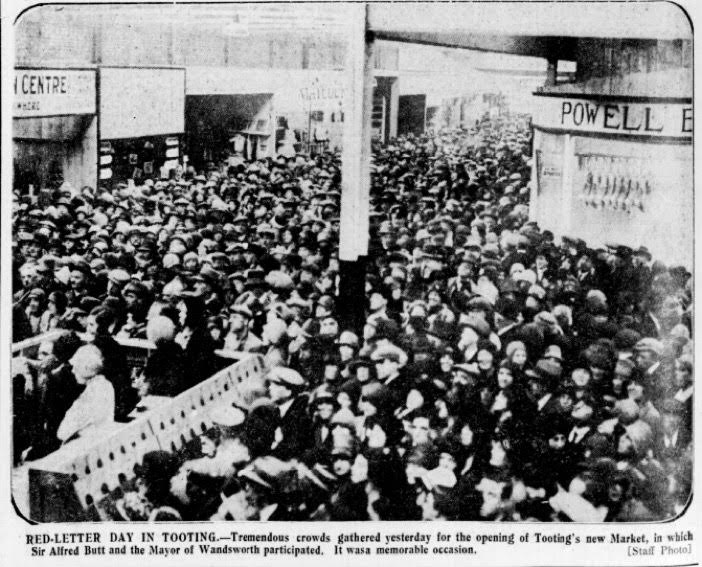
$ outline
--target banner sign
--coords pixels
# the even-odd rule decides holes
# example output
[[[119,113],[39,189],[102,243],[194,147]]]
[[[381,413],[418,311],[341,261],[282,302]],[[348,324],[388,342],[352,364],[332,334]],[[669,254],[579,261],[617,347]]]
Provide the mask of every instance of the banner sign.
[[[693,131],[693,113],[692,102],[628,102],[592,99],[567,98],[539,96],[533,123],[535,127],[567,131],[634,136],[669,137],[691,140]]]
[[[41,69],[15,69],[14,86],[13,117],[18,118],[27,118],[66,115],[94,114],[96,110],[95,70]]]
[[[103,140],[129,139],[148,136],[176,134],[184,132],[185,116],[185,70],[181,68],[123,68],[101,67],[100,72],[101,95],[100,100],[100,133]]]

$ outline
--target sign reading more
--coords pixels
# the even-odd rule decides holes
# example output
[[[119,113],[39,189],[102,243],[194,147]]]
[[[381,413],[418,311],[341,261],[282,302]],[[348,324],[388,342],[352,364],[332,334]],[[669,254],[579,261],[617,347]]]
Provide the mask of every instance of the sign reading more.
[[[14,79],[14,91],[13,114],[14,118],[25,118],[64,115],[94,114],[96,110],[95,71],[89,70],[45,69],[34,69],[20,70],[16,69]]]
[[[634,136],[665,137],[691,139],[693,130],[693,110],[691,102],[614,102],[591,99],[548,97],[539,97],[534,125],[538,127],[571,131]]]

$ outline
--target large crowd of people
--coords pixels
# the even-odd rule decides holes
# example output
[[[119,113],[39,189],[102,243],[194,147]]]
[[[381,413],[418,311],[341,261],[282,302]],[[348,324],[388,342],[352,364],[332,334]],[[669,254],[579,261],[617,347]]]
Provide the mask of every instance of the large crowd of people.
[[[13,202],[14,342],[61,328],[68,331],[55,341],[40,342],[37,358],[17,360],[13,367],[15,463],[32,462],[78,437],[98,435],[105,422],[126,421],[146,396],[176,396],[216,372],[216,349],[262,354],[267,373],[248,384],[241,403],[212,410],[212,426],[179,452],[150,451],[121,489],[97,504],[102,517],[127,520],[456,520],[618,522],[673,518],[683,510],[691,493],[692,392],[691,275],[685,267],[667,265],[642,246],[636,250],[616,243],[594,249],[578,238],[558,238],[529,219],[531,134],[526,116],[481,119],[473,128],[392,140],[373,148],[369,251],[365,277],[365,325],[355,329],[339,315],[347,298],[339,295],[340,155],[336,153],[250,161],[234,158],[168,179],[145,179],[108,189],[57,187],[44,209],[16,190]],[[130,370],[118,342],[120,338],[147,338],[156,345],[142,369]]]

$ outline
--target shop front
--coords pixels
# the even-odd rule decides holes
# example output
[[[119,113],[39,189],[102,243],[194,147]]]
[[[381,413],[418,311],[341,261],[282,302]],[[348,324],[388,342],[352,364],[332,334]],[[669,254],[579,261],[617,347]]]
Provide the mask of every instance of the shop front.
[[[668,263],[692,266],[693,196],[692,99],[686,98],[625,97],[600,95],[542,93],[538,97],[537,111],[534,121],[534,156],[535,180],[531,202],[531,215],[542,226],[557,234],[581,238],[596,247],[612,243],[633,247],[646,246],[655,257],[662,258]]]
[[[183,164],[183,145],[185,102],[185,70],[181,68],[129,68],[103,67],[99,69],[100,91],[99,125],[100,183],[106,186],[120,182],[133,181],[138,184],[147,178],[167,178],[173,176],[176,169]]]
[[[276,93],[276,112],[279,117],[283,117],[299,142],[302,150],[317,153],[328,150],[333,151],[341,149],[342,145],[345,115],[344,106],[347,95],[343,72],[339,71],[303,71],[295,74],[290,82],[282,86]],[[378,72],[374,78],[373,101],[371,123],[373,139],[385,141],[397,134],[399,90],[397,76],[382,76]]]
[[[185,124],[189,162],[198,170],[206,168],[208,163],[216,163],[234,154],[243,159],[254,159],[271,155],[274,150],[272,107],[272,93],[254,93],[250,94],[209,94],[187,95],[185,105]]]
[[[275,157],[282,154],[289,156],[301,151],[314,153],[339,150],[342,144],[345,115],[344,102],[347,95],[343,71],[333,70],[280,69],[275,72],[258,69],[224,68],[218,73],[210,67],[187,67],[186,128],[189,152],[193,166],[202,167],[227,153],[248,158]],[[396,135],[399,92],[397,76],[379,76],[377,72],[374,102],[374,130],[376,137],[386,139]]]
[[[340,73],[332,71],[314,73],[298,79],[288,92],[282,91],[278,97],[278,109],[281,117],[285,119],[296,140],[300,142],[300,148],[311,153],[320,153],[328,150],[332,151],[341,147],[343,132],[345,87]]]
[[[37,194],[41,189],[57,187],[64,183],[77,190],[84,186],[94,187],[97,179],[97,160],[96,73],[94,69],[47,69],[16,68],[14,72],[13,127],[13,151],[14,187],[24,193]]]

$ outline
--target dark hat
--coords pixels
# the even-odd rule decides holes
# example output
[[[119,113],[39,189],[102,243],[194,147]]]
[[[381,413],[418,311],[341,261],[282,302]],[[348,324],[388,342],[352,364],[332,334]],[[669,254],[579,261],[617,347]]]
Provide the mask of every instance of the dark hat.
[[[101,302],[98,298],[90,296],[85,296],[81,298],[79,304],[79,308],[89,314],[93,309],[101,304]]]
[[[90,264],[80,257],[73,257],[69,265],[69,269],[72,271],[76,270],[85,274],[89,276],[93,273],[90,268]]]
[[[335,396],[333,392],[325,389],[318,389],[315,393],[311,401],[310,405],[314,408],[319,405],[324,404],[330,404],[334,406],[334,407],[338,407],[338,403]]]
[[[147,296],[148,292],[148,288],[142,283],[137,281],[131,281],[123,288],[122,293],[124,297],[128,294],[133,294],[139,298],[143,298]]]
[[[462,372],[468,375],[476,377],[480,377],[480,371],[477,364],[460,363],[453,365],[451,370],[454,371]]]
[[[349,372],[354,373],[358,367],[363,367],[370,368],[374,367],[374,363],[370,357],[361,356],[350,361],[348,365]]]
[[[493,307],[489,301],[484,297],[480,296],[476,296],[469,299],[466,306],[467,311],[484,311],[489,312],[493,311]]]
[[[473,313],[470,313],[460,319],[459,324],[461,328],[468,327],[472,329],[481,337],[486,337],[490,335],[490,326],[482,317]]]
[[[624,258],[628,258],[632,255],[633,251],[630,247],[622,245],[617,245],[615,251],[616,249],[616,255],[621,257]]]
[[[562,366],[558,363],[549,359],[541,359],[536,364],[535,369],[538,376],[543,379],[552,383],[557,381],[560,379],[562,372]]]
[[[616,354],[603,344],[597,343],[593,343],[586,348],[582,355],[588,366],[594,368],[598,368],[608,370],[613,369],[616,362]]]
[[[439,245],[433,244],[426,242],[423,247],[422,252],[423,256],[430,259],[438,260],[442,261],[445,257],[444,252],[444,248]]]
[[[636,330],[625,328],[620,330],[615,334],[614,339],[615,347],[619,350],[626,350],[633,349],[641,338],[641,335]]]
[[[56,268],[56,261],[59,259],[54,256],[43,256],[37,264],[37,271],[41,273],[47,272],[48,273],[52,273]]]
[[[396,321],[389,319],[377,319],[375,322],[375,329],[376,329],[374,338],[379,339],[386,339],[393,341],[396,339],[400,331],[399,327]]]
[[[320,322],[316,319],[308,319],[302,326],[300,332],[302,336],[309,339],[315,337],[319,334],[320,328]]]
[[[364,384],[361,389],[361,400],[371,404],[377,408],[382,413],[384,409],[389,409],[392,402],[392,397],[388,388],[377,382],[369,382],[371,383]]]
[[[253,287],[265,287],[266,283],[264,279],[264,271],[257,269],[250,269],[245,272],[246,279],[245,284],[245,288],[249,289]]]
[[[349,398],[354,406],[358,403],[361,393],[361,385],[354,377],[345,381],[341,386],[338,393],[345,393]]]
[[[567,417],[559,415],[552,415],[544,424],[543,428],[544,438],[550,438],[558,434],[562,434],[567,436],[572,426]]]
[[[652,258],[651,254],[647,247],[641,245],[635,253],[638,256],[642,256],[646,257],[649,262]]]
[[[193,280],[206,282],[212,285],[218,285],[221,279],[221,273],[209,266],[203,266],[198,274],[194,276]]]
[[[335,302],[333,297],[329,295],[323,295],[317,300],[317,305],[322,307],[331,312],[333,312],[335,308]]]
[[[148,482],[162,481],[166,481],[175,475],[179,466],[177,458],[169,452],[159,450],[146,453],[143,458],[142,463],[134,465],[134,471],[135,475],[142,478]]]

